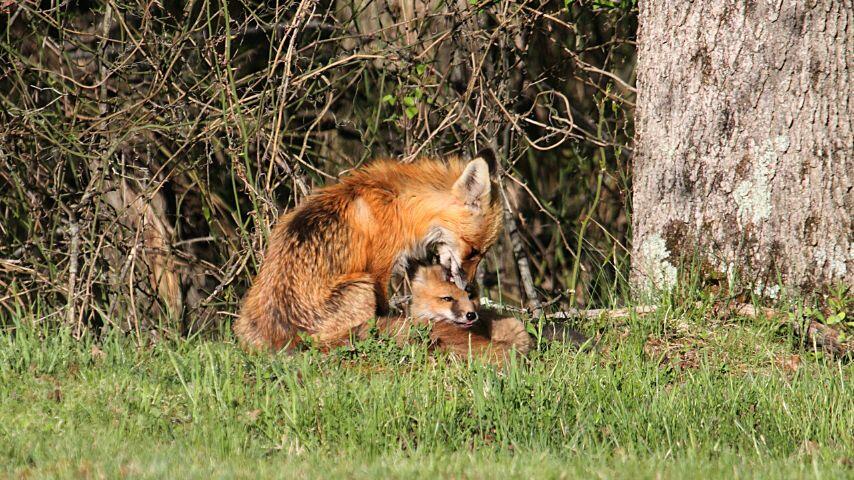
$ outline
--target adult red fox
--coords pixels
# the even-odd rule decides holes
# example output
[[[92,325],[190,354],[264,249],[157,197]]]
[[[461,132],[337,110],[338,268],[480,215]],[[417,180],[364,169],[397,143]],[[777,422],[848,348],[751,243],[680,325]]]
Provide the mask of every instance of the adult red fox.
[[[387,286],[394,267],[404,267],[411,258],[426,258],[430,249],[435,248],[441,263],[455,283],[461,287],[471,280],[483,255],[495,242],[501,227],[502,212],[492,189],[487,160],[478,157],[467,163],[453,158],[446,161],[426,158],[407,165],[386,159],[377,161],[346,176],[339,183],[320,189],[291,212],[282,216],[273,230],[261,269],[247,294],[234,330],[241,343],[249,347],[276,350],[295,347],[302,332],[321,343],[336,338],[388,310]]]

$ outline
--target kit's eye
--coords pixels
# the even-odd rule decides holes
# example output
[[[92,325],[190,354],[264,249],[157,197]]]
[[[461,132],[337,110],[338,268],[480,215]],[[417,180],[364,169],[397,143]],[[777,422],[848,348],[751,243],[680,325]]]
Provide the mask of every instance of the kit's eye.
[[[451,302],[453,301],[453,297],[449,296],[448,296],[441,297],[441,300],[447,302]]]
[[[470,252],[469,252],[467,256],[467,260],[472,260],[477,258],[481,255],[480,251],[474,248],[472,248]]]

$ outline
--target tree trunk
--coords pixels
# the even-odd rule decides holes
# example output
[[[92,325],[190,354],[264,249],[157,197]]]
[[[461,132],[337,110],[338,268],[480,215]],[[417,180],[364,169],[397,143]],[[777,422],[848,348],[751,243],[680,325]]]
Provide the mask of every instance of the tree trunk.
[[[854,176],[852,119],[854,111],[851,76],[854,71],[854,7],[851,0],[721,0],[715,1],[647,0],[640,3],[637,133],[633,173],[633,279],[635,286],[666,286],[673,283],[679,262],[686,258],[699,258],[704,272],[737,277],[763,295],[774,297],[780,285],[802,292],[840,283],[854,285]]]

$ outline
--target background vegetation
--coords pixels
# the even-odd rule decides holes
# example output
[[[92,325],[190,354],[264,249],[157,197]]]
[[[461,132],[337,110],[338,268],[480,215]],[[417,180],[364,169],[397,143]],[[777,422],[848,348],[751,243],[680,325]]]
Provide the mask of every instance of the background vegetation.
[[[380,155],[410,161],[421,155],[470,155],[487,146],[501,153],[501,198],[507,210],[505,235],[484,263],[481,282],[493,300],[559,308],[613,306],[626,298],[637,11],[635,1],[579,0],[452,1],[304,0],[287,2],[78,0],[0,1],[0,439],[0,476],[113,477],[399,476],[520,477],[850,477],[854,463],[850,358],[823,353],[812,324],[851,325],[851,293],[841,285],[821,305],[785,297],[773,315],[745,315],[725,304],[736,296],[686,265],[674,290],[662,294],[653,307],[624,310],[619,319],[591,315],[575,325],[596,340],[583,350],[541,343],[531,355],[503,369],[428,353],[424,345],[397,346],[374,338],[324,356],[310,351],[291,356],[249,355],[235,346],[227,327],[259,263],[276,216],[297,204],[311,190]]]
[[[515,256],[507,235],[486,262],[481,282],[507,301],[556,300],[577,306],[611,304],[621,295],[627,272],[629,161],[637,12],[633,1],[454,1],[304,0],[299,2],[193,1],[54,1],[3,3],[0,45],[0,212],[0,313],[17,309],[50,311],[50,319],[72,325],[76,332],[108,325],[139,332],[154,330],[186,333],[228,321],[259,264],[272,223],[310,191],[379,155],[410,161],[419,156],[469,155],[488,146],[501,153],[501,184],[508,214],[508,231],[517,245]]]

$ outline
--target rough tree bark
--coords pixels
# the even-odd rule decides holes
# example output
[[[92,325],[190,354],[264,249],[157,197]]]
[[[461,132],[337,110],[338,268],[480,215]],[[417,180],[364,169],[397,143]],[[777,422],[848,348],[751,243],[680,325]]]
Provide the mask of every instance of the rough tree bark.
[[[697,255],[704,269],[738,277],[763,295],[775,297],[779,284],[804,292],[839,283],[854,285],[854,175],[852,119],[854,115],[851,75],[854,71],[854,7],[851,0],[720,0],[716,1],[648,0],[640,3],[637,123],[633,202],[633,279],[636,286],[672,284],[680,258]]]

